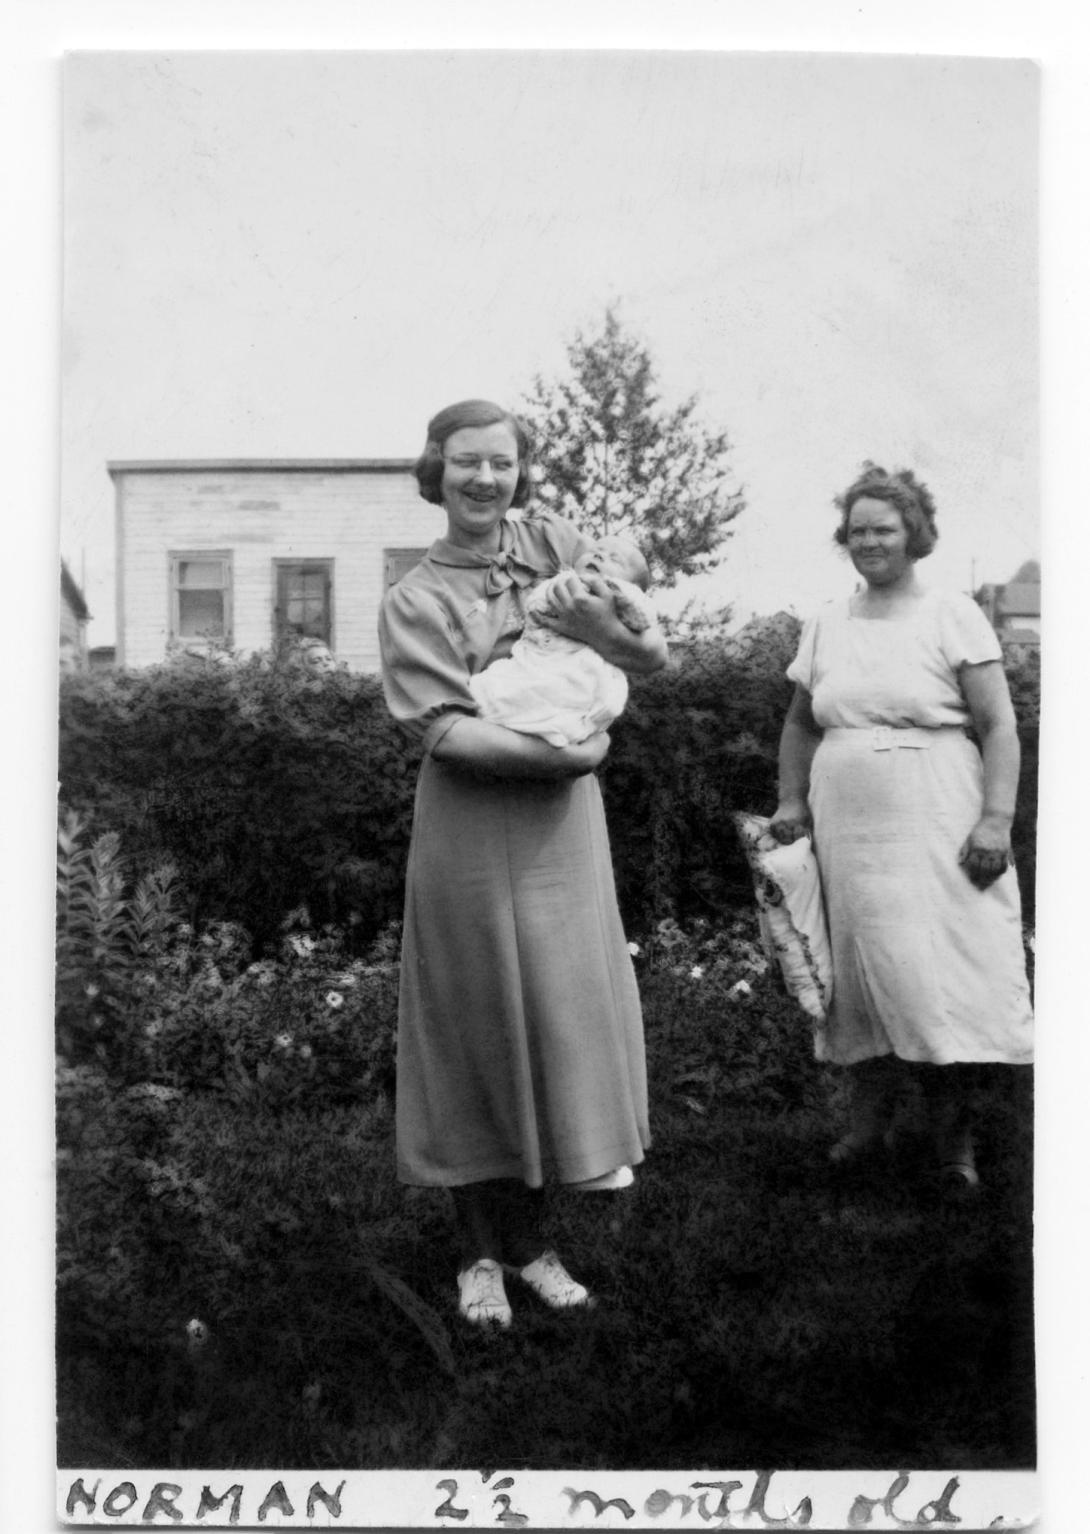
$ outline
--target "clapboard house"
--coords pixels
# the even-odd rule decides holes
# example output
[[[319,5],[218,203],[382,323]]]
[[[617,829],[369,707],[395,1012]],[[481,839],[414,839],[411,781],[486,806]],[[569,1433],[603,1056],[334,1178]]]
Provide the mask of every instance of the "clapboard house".
[[[413,565],[443,529],[442,511],[422,500],[408,459],[111,462],[108,467],[116,492],[117,580],[117,664],[131,668],[156,663],[179,651],[224,648],[243,654],[272,649],[288,636],[317,638],[354,671],[378,669],[377,614],[385,590]]]
[[[987,615],[1002,643],[1035,646],[1040,644],[1041,632],[1041,571],[1039,561],[1032,560],[1024,563],[1008,582],[1001,584],[989,583],[981,587],[975,598]]]
[[[59,642],[61,669],[66,670],[86,670],[88,660],[86,632],[90,614],[82,591],[62,559],[60,567]]]

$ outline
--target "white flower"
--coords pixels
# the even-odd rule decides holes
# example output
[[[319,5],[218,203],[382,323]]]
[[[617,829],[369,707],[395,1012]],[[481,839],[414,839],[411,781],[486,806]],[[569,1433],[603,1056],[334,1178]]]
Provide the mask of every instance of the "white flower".
[[[641,952],[640,944],[630,940],[627,945],[627,949],[630,955],[633,957],[639,956]]]
[[[311,1045],[305,1043],[300,1046],[299,1055],[304,1059],[310,1059],[313,1053]]]
[[[696,980],[702,979],[704,975],[704,968],[699,965],[693,965],[690,971],[690,978]]]
[[[750,985],[746,980],[742,979],[737,981],[729,990],[728,995],[749,995],[753,992]]]
[[[298,957],[307,957],[314,952],[315,940],[307,935],[300,936],[296,935],[291,938],[291,947]]]
[[[332,1009],[337,1009],[344,1005],[344,997],[340,992],[335,990],[330,990],[325,997],[326,1004]]]
[[[100,989],[97,984],[91,982],[86,985],[85,990],[85,994],[92,999],[96,997],[100,994]]]
[[[191,1350],[197,1350],[204,1347],[209,1339],[209,1328],[200,1318],[192,1318],[186,1325],[185,1329],[187,1345]]]
[[[293,1041],[292,1035],[285,1032],[277,1035],[274,1040],[275,1047],[282,1050],[287,1050],[291,1048]]]

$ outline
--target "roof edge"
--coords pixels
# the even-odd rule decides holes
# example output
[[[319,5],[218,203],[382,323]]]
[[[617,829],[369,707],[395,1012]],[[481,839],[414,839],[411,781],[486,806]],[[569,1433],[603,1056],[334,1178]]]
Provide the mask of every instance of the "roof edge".
[[[62,557],[61,562],[61,590],[68,600],[76,616],[78,621],[85,621],[90,619],[91,615],[81,588],[72,575]]]
[[[111,477],[126,473],[159,473],[183,471],[220,472],[258,472],[266,470],[289,471],[315,471],[340,473],[358,471],[385,473],[411,471],[416,462],[414,458],[318,459],[291,459],[260,458],[256,459],[179,459],[145,460],[108,460],[105,467]]]

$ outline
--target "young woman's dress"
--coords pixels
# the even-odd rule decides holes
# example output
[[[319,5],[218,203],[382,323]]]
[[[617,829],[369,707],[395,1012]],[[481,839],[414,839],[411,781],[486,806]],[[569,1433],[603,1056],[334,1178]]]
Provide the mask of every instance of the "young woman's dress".
[[[982,612],[969,597],[927,592],[908,615],[885,621],[852,616],[849,602],[831,603],[805,625],[789,676],[810,694],[815,722],[824,732],[812,764],[810,800],[833,953],[834,994],[823,1056],[844,1065],[891,1052],[909,1061],[1028,1063],[1032,1057],[1032,1014],[1023,956],[1019,890],[1013,867],[984,892],[973,885],[957,860],[962,844],[982,812],[983,792],[981,753],[965,732],[971,720],[959,682],[960,668],[1000,659],[1000,644]]]
[[[491,558],[438,539],[422,562],[387,593],[379,620],[383,678],[390,711],[424,743],[407,873],[397,1060],[398,1175],[406,1184],[455,1186],[497,1178],[517,1178],[539,1187],[547,1176],[574,1183],[641,1160],[649,1142],[644,1045],[639,996],[616,901],[609,845],[598,782],[592,774],[556,782],[485,779],[434,759],[430,752],[457,719],[478,713],[467,679],[510,651],[523,626],[525,593],[532,584],[558,571],[591,545],[570,522],[542,514],[504,521],[499,554]]]

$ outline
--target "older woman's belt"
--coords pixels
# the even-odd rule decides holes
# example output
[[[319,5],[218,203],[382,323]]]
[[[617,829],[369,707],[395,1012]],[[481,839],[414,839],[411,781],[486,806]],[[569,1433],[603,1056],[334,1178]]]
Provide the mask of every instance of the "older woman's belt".
[[[833,727],[824,729],[823,740],[840,740],[846,743],[850,740],[861,748],[882,751],[898,749],[929,749],[936,739],[954,734],[965,736],[964,727],[957,725],[930,727],[878,725],[854,727]]]

